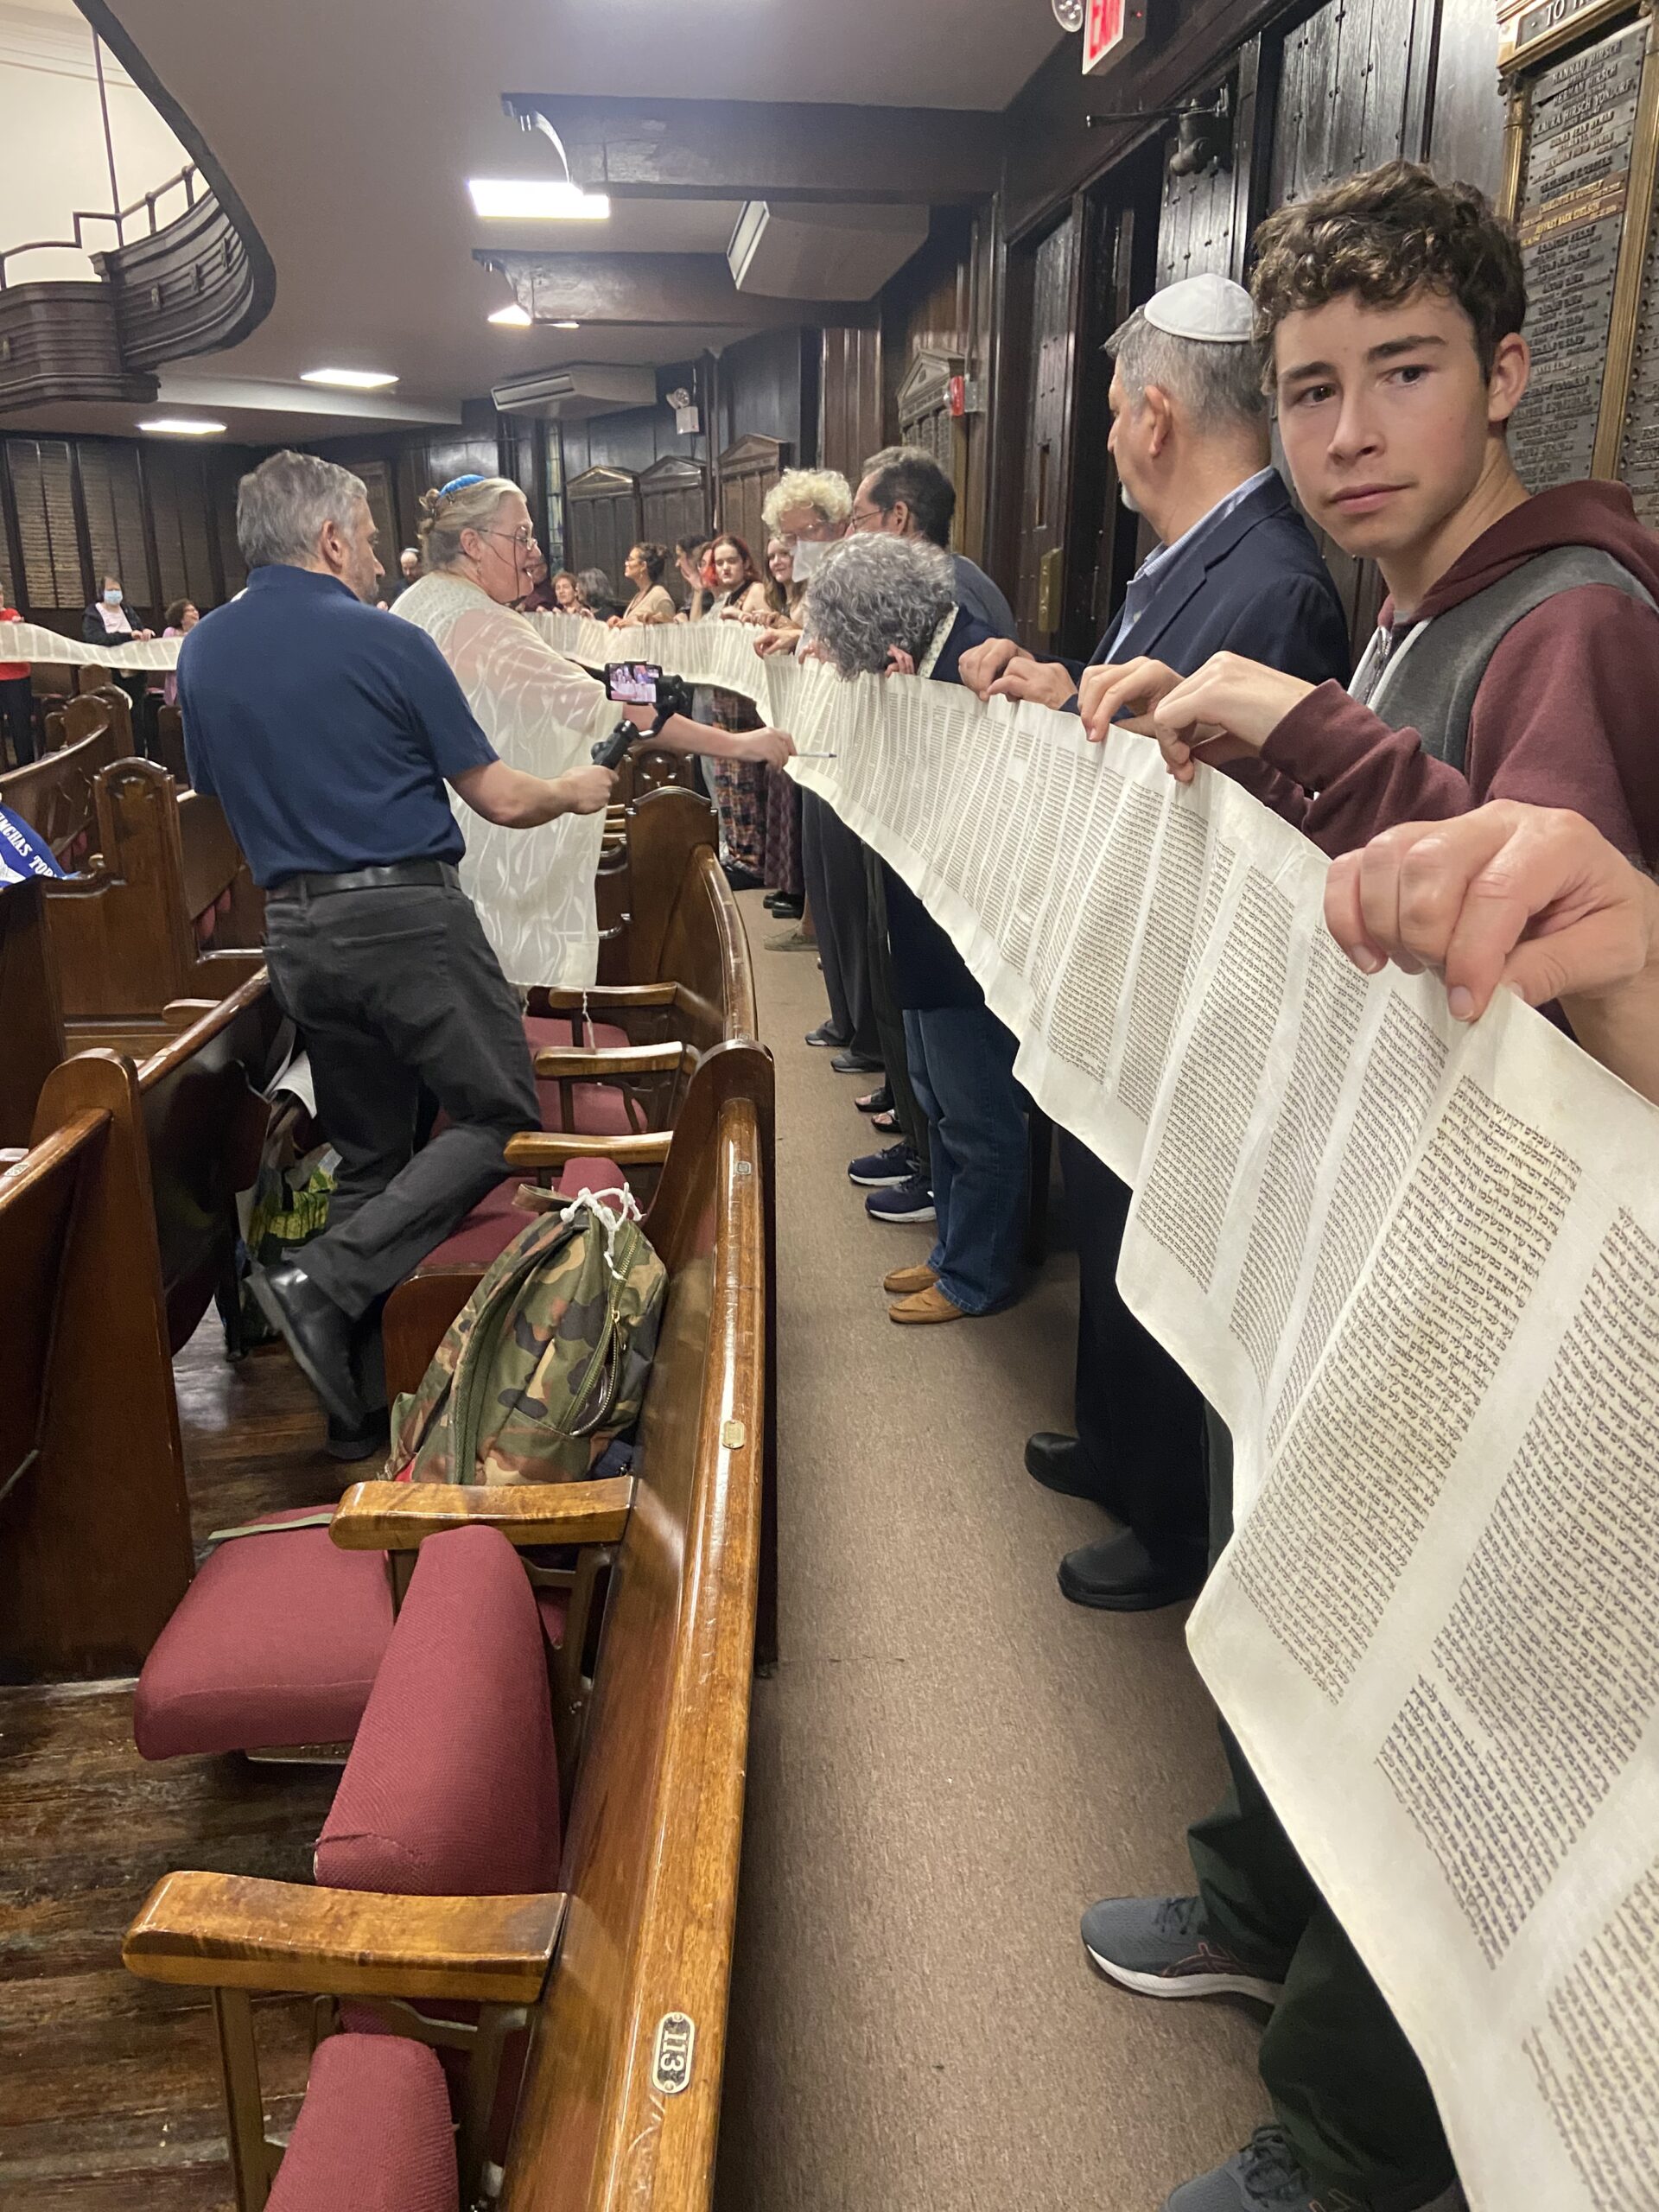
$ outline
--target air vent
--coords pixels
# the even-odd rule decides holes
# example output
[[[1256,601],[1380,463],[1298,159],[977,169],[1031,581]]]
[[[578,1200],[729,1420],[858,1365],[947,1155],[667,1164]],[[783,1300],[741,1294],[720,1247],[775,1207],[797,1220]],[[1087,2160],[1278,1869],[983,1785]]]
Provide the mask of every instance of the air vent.
[[[548,420],[570,421],[657,404],[657,377],[653,368],[610,365],[569,365],[518,376],[494,387],[491,397],[500,413],[538,416]]]
[[[735,228],[728,257],[736,287],[741,292],[760,296],[832,301],[871,299],[926,240],[930,212],[924,207],[877,205],[751,202],[745,206]]]

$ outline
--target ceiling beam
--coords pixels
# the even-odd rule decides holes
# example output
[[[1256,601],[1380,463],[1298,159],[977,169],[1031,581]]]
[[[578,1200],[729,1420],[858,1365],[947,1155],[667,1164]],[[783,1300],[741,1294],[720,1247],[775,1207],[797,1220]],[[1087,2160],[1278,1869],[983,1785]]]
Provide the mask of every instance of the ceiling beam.
[[[583,324],[726,326],[757,329],[806,324],[864,325],[874,323],[878,311],[872,302],[821,302],[766,297],[738,290],[725,257],[713,254],[639,253],[591,254],[475,247],[474,259],[508,279],[518,303],[539,323],[569,319]]]
[[[521,121],[539,111],[556,130],[568,153],[572,178],[585,188],[622,197],[917,203],[941,206],[976,202],[999,188],[1003,124],[999,112],[738,101],[639,99],[550,93],[504,94],[505,109]]]

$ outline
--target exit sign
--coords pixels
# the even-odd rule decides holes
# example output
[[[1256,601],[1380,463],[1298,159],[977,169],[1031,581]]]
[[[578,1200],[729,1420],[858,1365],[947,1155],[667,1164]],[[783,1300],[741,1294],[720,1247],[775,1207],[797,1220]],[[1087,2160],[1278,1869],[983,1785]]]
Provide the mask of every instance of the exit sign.
[[[1147,0],[1088,0],[1084,30],[1083,68],[1085,74],[1101,72],[1140,42],[1145,32]]]

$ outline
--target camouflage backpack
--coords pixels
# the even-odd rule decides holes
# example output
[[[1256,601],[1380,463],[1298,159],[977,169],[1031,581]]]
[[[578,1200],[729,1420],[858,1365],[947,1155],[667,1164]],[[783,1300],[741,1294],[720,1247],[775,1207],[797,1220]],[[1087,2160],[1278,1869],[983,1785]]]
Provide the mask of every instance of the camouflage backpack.
[[[498,1484],[581,1478],[608,1440],[637,1420],[655,1346],[667,1284],[666,1271],[639,1224],[637,1208],[626,1192],[589,1193],[530,1223],[485,1273],[439,1346],[417,1390],[399,1396],[392,1410],[390,1472],[417,1482]]]

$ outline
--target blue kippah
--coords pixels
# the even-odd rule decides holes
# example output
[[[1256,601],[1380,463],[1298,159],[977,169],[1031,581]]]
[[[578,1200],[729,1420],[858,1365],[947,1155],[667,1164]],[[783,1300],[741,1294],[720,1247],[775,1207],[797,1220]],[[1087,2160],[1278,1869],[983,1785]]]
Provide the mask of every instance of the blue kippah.
[[[441,487],[439,496],[442,497],[463,488],[486,481],[485,476],[479,473],[460,474]]]

